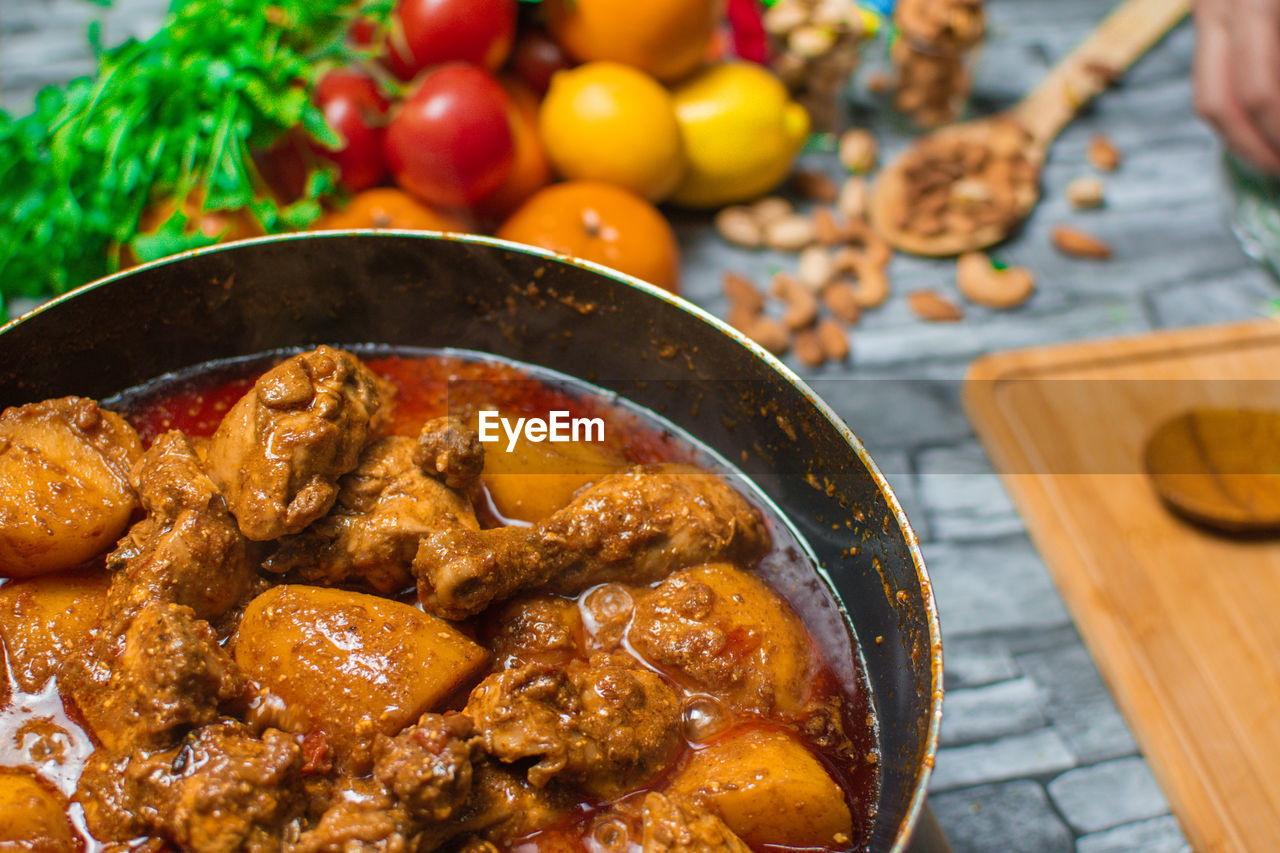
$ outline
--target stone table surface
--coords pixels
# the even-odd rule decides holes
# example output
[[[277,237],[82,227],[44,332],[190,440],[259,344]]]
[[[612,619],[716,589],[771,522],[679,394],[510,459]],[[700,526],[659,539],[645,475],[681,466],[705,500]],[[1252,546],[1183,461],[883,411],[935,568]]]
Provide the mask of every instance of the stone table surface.
[[[952,844],[959,853],[1108,853],[1185,850],[1185,838],[1079,637],[1044,566],[960,407],[960,378],[977,355],[1011,348],[1250,318],[1265,314],[1280,289],[1242,253],[1225,220],[1218,147],[1193,114],[1189,77],[1194,35],[1186,24],[1137,65],[1121,87],[1103,96],[1054,146],[1044,176],[1045,198],[1023,230],[996,254],[1036,271],[1040,289],[1024,307],[1001,313],[970,307],[960,324],[926,324],[911,316],[904,294],[926,286],[954,293],[952,265],[899,257],[892,262],[894,294],[888,305],[867,315],[853,333],[850,363],[800,371],[863,439],[897,491],[920,536],[939,602],[944,635],[947,699],[930,803]],[[118,0],[110,14],[78,0],[0,0],[0,98],[8,109],[25,110],[38,86],[90,71],[83,26],[93,16],[105,16],[106,40],[150,29],[166,5],[163,0]],[[1111,8],[1112,0],[989,0],[990,33],[978,65],[975,103],[982,112],[1011,104]],[[730,268],[764,280],[772,269],[793,267],[794,257],[734,250],[711,235],[705,219],[679,218],[689,298],[722,314],[719,275]],[[1125,155],[1120,171],[1104,176],[1108,206],[1088,213],[1072,212],[1062,192],[1069,179],[1090,172],[1084,153],[1091,133],[1105,131]],[[1107,237],[1116,255],[1107,263],[1067,259],[1049,248],[1048,229],[1068,221]],[[899,150],[909,138],[872,121],[887,151]],[[840,175],[832,156],[808,155],[809,165]]]

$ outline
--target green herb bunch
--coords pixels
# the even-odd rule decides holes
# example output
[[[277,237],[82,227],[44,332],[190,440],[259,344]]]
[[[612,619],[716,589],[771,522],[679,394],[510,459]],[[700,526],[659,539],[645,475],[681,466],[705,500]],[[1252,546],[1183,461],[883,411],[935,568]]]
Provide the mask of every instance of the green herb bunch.
[[[119,269],[124,248],[142,261],[217,241],[193,228],[182,204],[153,234],[137,233],[143,210],[160,199],[202,199],[202,210],[248,211],[267,233],[303,228],[320,214],[319,199],[334,189],[332,172],[313,164],[301,199],[281,205],[266,190],[251,157],[297,127],[324,145],[341,144],[310,97],[315,80],[332,62],[352,59],[344,37],[355,12],[385,22],[390,2],[353,4],[348,0],[175,0],[159,33],[145,41],[131,40],[111,49],[102,49],[95,28],[89,34],[97,55],[97,75],[38,93],[33,114],[15,119],[0,111],[0,317],[5,296],[57,293]]]

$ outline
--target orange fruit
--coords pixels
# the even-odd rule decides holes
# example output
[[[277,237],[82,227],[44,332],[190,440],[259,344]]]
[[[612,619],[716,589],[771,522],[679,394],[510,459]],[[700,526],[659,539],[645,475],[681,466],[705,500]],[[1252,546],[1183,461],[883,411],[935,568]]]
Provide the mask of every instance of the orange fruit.
[[[511,172],[493,193],[476,204],[476,211],[487,217],[501,219],[510,213],[537,190],[551,182],[554,176],[538,130],[539,97],[526,83],[514,78],[506,77],[500,80],[508,94],[512,106],[510,116],[515,155]]]
[[[624,63],[643,70],[665,82],[675,81],[697,69],[704,59],[721,18],[723,0],[544,0],[541,4],[550,31],[565,50],[579,61],[610,60]]]
[[[403,191],[395,188],[384,187],[366,190],[356,194],[345,207],[325,215],[312,226],[312,230],[339,230],[363,228],[465,232],[469,230],[463,222],[454,216],[437,211],[425,205]]]
[[[674,232],[658,210],[639,196],[617,186],[597,181],[570,181],[546,187],[533,195],[500,227],[497,237],[544,248],[604,265],[646,281],[674,293],[679,293],[679,251]]]
[[[263,236],[265,232],[253,213],[246,208],[235,210],[204,210],[204,191],[196,187],[180,203],[182,213],[189,219],[182,231],[188,235],[202,234],[223,243]],[[140,216],[136,231],[138,235],[154,234],[165,225],[179,208],[179,202],[176,198],[168,197],[145,208]],[[136,257],[132,246],[125,244],[120,249],[121,267],[127,268],[156,257]]]
[[[685,159],[682,140],[671,95],[652,77],[634,68],[614,62],[593,62],[555,73],[539,113],[539,132],[556,172],[568,179],[598,180],[613,183],[655,201],[665,198],[677,185],[684,173]]]

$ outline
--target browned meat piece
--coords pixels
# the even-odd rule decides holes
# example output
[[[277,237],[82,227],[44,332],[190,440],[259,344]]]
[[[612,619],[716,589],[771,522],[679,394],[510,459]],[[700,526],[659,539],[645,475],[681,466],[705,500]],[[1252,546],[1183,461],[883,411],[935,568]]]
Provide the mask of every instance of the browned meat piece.
[[[538,761],[528,769],[529,782],[540,788],[554,778],[600,799],[611,799],[644,783],[668,766],[679,751],[680,701],[673,691],[654,673],[638,668],[627,658],[600,653],[587,662],[573,661],[562,670],[535,663],[493,674],[473,690],[464,712],[474,719],[483,736],[487,752],[506,763],[537,757]]]
[[[68,668],[69,690],[95,737],[109,750],[120,754],[134,747],[159,748],[170,746],[179,731],[213,722],[221,709],[239,707],[251,694],[251,689],[207,623],[198,619],[190,608],[168,602],[150,601],[120,621],[117,633],[101,636],[87,664]]]
[[[131,470],[131,481],[149,515],[131,529],[107,561],[115,570],[99,626],[83,657],[71,659],[64,668],[65,683],[101,744],[119,754],[134,747],[161,748],[171,745],[175,731],[212,722],[223,708],[244,702],[250,689],[205,619],[217,618],[248,597],[259,581],[246,544],[215,485],[204,471],[191,444],[180,431],[161,435]]]
[[[477,433],[460,420],[453,417],[440,417],[428,421],[422,429],[413,460],[426,472],[452,489],[465,493],[473,487],[479,479],[484,463],[484,452]]]
[[[683,684],[691,683],[726,700],[730,705],[766,714],[795,712],[803,705],[809,693],[813,673],[811,644],[802,624],[788,605],[758,578],[729,564],[714,563],[677,571],[652,590],[640,596],[628,634],[632,648],[649,663],[672,675]]]
[[[197,730],[178,747],[155,753],[136,752],[117,761],[99,751],[87,764],[76,797],[83,804],[90,831],[99,839],[123,841],[145,834],[169,841],[192,853],[273,853],[280,850],[280,839],[298,824],[305,811],[306,801],[301,779],[302,756],[295,737],[270,728],[259,739],[239,722],[225,720]]]
[[[491,761],[477,763],[474,769],[472,793],[466,809],[459,817],[459,831],[476,835],[463,844],[463,849],[486,850],[482,841],[495,841],[522,836],[565,821],[577,807],[577,801],[553,782],[543,787],[533,787],[522,773]]]
[[[562,666],[581,654],[585,629],[576,601],[552,595],[536,595],[513,600],[504,606],[487,623],[497,625],[497,632],[486,642],[502,668],[510,668],[525,663],[536,662],[552,666]]]
[[[414,563],[421,599],[428,609],[448,618],[464,618],[521,589],[545,586],[552,591],[572,594],[607,579],[643,583],[658,579],[679,568],[713,560],[729,560],[745,565],[754,562],[768,546],[768,536],[760,515],[724,478],[682,465],[641,466],[606,477],[583,489],[572,503],[531,527],[507,527],[481,531],[456,530],[437,533],[422,543]]]
[[[300,582],[331,584],[359,582],[385,594],[402,590],[412,582],[410,569],[421,539],[436,531],[453,528],[479,529],[471,504],[457,492],[423,472],[416,461],[420,445],[409,437],[391,436],[376,441],[362,453],[359,466],[340,480],[339,498],[330,513],[299,534],[282,539],[279,549],[263,564],[266,570],[279,573],[291,572]]]
[[[192,608],[199,617],[213,620],[247,598],[259,582],[247,546],[218,489],[205,472],[190,441],[180,432],[172,431],[159,436],[133,468],[130,479],[149,515],[133,526],[108,559],[108,565],[116,570],[107,608],[108,623],[151,600],[172,601]]]
[[[354,468],[369,437],[370,422],[386,395],[382,382],[350,353],[325,346],[291,357],[264,374],[230,410],[210,441],[207,458],[210,474],[223,491],[244,535],[252,540],[268,540],[298,532],[326,513],[337,498],[337,479]]]
[[[91,398],[67,397],[10,408],[0,412],[0,524],[0,576],[27,577],[70,568],[107,550],[128,524],[137,501],[127,479],[129,468],[143,450],[136,432],[118,415],[102,409]]]
[[[447,820],[469,796],[472,782],[471,762],[479,747],[473,723],[468,717],[455,713],[424,715],[418,722],[395,737],[380,736],[376,744],[373,776],[415,820],[438,822]]]
[[[690,804],[677,802],[658,793],[652,792],[645,796],[643,804],[643,828],[642,853],[750,853],[750,848],[729,829],[722,820],[706,811]]]
[[[183,512],[193,509],[204,509],[219,503],[222,497],[220,490],[207,473],[194,444],[183,432],[173,430],[159,435],[131,471],[130,479],[150,520],[161,525],[171,525]]]
[[[465,806],[472,789],[472,761],[480,746],[469,718],[458,714],[428,714],[394,738],[379,736],[375,749],[373,776],[350,779],[333,794],[332,803],[314,826],[284,848],[291,853],[340,853],[344,851],[431,851],[464,829],[450,819]]]

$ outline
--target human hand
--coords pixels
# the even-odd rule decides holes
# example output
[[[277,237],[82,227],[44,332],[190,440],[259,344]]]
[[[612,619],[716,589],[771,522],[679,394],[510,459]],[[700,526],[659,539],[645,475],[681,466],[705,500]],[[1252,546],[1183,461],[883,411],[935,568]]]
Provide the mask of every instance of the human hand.
[[[1193,76],[1196,108],[1200,115],[1215,128],[1228,148],[1265,172],[1280,173],[1280,0],[1193,0],[1197,39]]]

